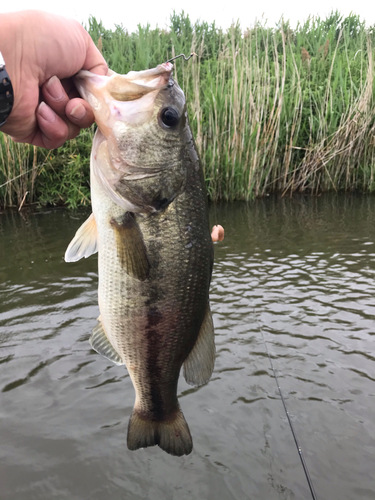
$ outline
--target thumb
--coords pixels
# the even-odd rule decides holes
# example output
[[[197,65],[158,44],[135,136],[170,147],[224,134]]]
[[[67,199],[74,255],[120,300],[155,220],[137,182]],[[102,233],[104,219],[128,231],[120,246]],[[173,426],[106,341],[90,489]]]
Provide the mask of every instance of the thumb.
[[[86,58],[84,63],[82,69],[88,70],[96,74],[101,75],[107,75],[108,71],[108,66],[105,60],[102,55],[98,49],[95,45],[92,39],[85,29],[86,43]]]

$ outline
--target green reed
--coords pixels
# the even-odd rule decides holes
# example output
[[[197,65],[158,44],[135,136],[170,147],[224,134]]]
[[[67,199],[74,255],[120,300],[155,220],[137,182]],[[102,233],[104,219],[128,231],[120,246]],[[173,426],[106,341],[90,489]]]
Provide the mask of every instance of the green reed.
[[[374,127],[375,119],[373,51],[375,42],[375,29],[366,27],[356,14],[343,18],[337,11],[324,19],[312,18],[293,29],[283,19],[273,28],[258,23],[243,31],[238,24],[225,31],[205,22],[191,23],[189,17],[183,13],[171,15],[169,29],[165,30],[139,26],[135,33],[130,33],[121,25],[111,32],[94,18],[90,19],[87,28],[113,70],[121,73],[153,67],[178,54],[194,52],[198,55],[187,62],[175,60],[174,76],[185,92],[191,124],[204,168],[207,185],[211,199],[249,199],[271,192],[289,193],[298,192],[317,193],[328,190],[350,190],[375,191]],[[22,145],[16,145],[4,136],[0,139],[0,186],[11,179],[16,179],[0,188],[0,205],[20,204],[24,198],[28,203],[36,199],[41,203],[66,203],[73,207],[89,201],[88,161],[92,132],[86,131],[62,148],[48,153]]]
[[[0,133],[0,205],[7,206],[16,205],[21,206],[25,201],[27,196],[29,204],[33,202],[35,198],[35,184],[38,168],[38,149],[32,146],[14,143],[8,136]]]
[[[65,204],[72,208],[82,205],[90,204],[89,173],[89,159],[93,135],[93,129],[82,130],[79,137],[68,142],[61,148],[49,151],[25,144],[15,143],[6,135],[0,133],[0,206],[7,207],[17,206],[19,208],[26,204],[38,203],[40,205],[58,205]]]

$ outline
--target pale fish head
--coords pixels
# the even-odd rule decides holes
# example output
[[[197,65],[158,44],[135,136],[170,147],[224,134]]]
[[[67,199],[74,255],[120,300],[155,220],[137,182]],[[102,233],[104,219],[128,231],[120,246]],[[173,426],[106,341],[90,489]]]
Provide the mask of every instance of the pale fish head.
[[[91,106],[101,133],[94,142],[92,162],[94,175],[98,177],[112,200],[129,210],[141,212],[153,211],[168,203],[177,195],[183,184],[186,176],[186,168],[183,164],[183,148],[193,143],[186,116],[185,96],[172,77],[173,64],[165,62],[153,69],[121,75],[112,72],[107,76],[101,76],[85,71],[79,72],[75,78],[76,85],[81,95]]]
[[[75,77],[75,84],[81,95],[91,106],[94,112],[96,122],[104,135],[108,137],[117,121],[136,124],[144,122],[148,120],[154,102],[159,90],[166,87],[171,76],[173,65],[169,63],[164,63],[152,69],[138,72],[132,71],[125,75],[121,75],[111,71],[107,76],[97,75],[85,70],[80,71]]]

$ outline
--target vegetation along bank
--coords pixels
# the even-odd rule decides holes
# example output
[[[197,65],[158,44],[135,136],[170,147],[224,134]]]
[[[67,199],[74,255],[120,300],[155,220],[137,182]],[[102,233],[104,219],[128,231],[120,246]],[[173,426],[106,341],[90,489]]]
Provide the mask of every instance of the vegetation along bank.
[[[345,18],[336,12],[325,19],[313,18],[291,30],[287,21],[281,21],[273,28],[259,23],[243,31],[238,24],[225,31],[204,22],[193,24],[184,13],[171,15],[169,30],[139,26],[137,33],[129,33],[120,25],[113,31],[107,30],[94,18],[90,19],[87,28],[112,69],[121,73],[153,67],[178,54],[195,52],[197,56],[185,62],[181,59],[175,61],[175,77],[186,94],[192,127],[204,167],[207,186],[211,200],[247,200],[273,192],[285,193],[302,192],[317,193],[330,190],[375,191],[375,125],[374,76],[375,26],[369,27],[355,14]],[[73,207],[90,203],[89,178],[89,157],[94,129],[81,132],[80,136],[57,150],[48,151],[24,144],[16,144],[0,132],[0,206],[19,206],[23,203],[64,204]]]

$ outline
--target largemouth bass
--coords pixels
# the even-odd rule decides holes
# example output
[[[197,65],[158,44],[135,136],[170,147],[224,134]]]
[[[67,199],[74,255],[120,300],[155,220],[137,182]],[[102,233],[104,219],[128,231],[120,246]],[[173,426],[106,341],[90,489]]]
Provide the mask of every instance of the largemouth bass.
[[[207,383],[214,367],[215,352],[213,323],[209,303],[209,291],[213,262],[213,244],[210,235],[206,189],[201,165],[188,120],[184,94],[172,77],[172,64],[165,63],[150,70],[119,75],[113,72],[108,76],[99,76],[83,70],[76,77],[76,85],[82,95],[92,106],[98,127],[93,143],[90,168],[91,195],[93,213],[77,232],[65,253],[65,260],[71,262],[98,252],[98,292],[100,316],[89,341],[93,349],[115,363],[126,366],[135,389],[135,402],[128,428],[127,444],[130,450],[157,445],[170,454],[180,456],[192,452],[192,438],[177,398],[177,387],[181,366],[187,383],[197,386]]]

